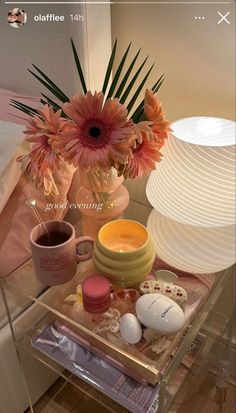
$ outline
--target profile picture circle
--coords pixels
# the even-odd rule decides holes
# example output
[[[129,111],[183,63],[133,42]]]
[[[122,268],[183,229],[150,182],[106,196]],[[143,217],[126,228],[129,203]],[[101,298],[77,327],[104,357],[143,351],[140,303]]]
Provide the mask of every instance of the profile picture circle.
[[[27,20],[27,15],[24,10],[18,8],[14,8],[8,12],[7,19],[8,22],[11,27],[16,28],[20,28],[18,27],[24,26]]]

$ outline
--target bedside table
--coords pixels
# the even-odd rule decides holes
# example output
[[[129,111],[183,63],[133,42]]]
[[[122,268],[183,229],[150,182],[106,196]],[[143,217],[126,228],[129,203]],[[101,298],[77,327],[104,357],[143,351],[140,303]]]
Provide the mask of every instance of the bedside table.
[[[53,371],[64,379],[64,383],[70,382],[77,388],[104,406],[104,411],[116,412],[122,413],[136,410],[129,410],[113,399],[103,394],[97,383],[93,383],[84,373],[83,379],[72,373],[70,369],[64,367],[62,363],[35,348],[32,344],[43,332],[52,320],[59,318],[61,323],[75,327],[77,332],[81,332],[83,338],[85,333],[89,335],[90,331],[60,310],[55,305],[55,297],[58,297],[59,292],[64,286],[59,286],[47,288],[38,296],[38,283],[35,278],[31,258],[10,274],[1,280],[1,289],[15,347],[22,370],[22,378],[25,382],[29,400],[30,413],[34,413],[34,397],[31,391],[30,377],[25,374],[25,363],[28,353],[49,369]],[[192,313],[183,331],[177,335],[173,345],[166,351],[159,364],[154,366],[158,371],[158,384],[152,387],[155,396],[152,401],[152,406],[144,413],[162,413],[167,412],[184,380],[189,372],[193,375],[197,373],[211,351],[218,337],[223,337],[227,330],[232,314],[220,314],[215,311],[217,302],[227,282],[232,275],[232,267],[225,271],[217,274],[205,297],[198,297],[196,308],[192,309]],[[14,295],[28,307],[20,321],[15,324],[12,317],[16,308],[12,308]],[[89,274],[91,270],[90,264],[80,266],[76,277],[82,278]],[[27,282],[27,276],[34,280],[33,285]],[[190,352],[195,347],[195,354]]]

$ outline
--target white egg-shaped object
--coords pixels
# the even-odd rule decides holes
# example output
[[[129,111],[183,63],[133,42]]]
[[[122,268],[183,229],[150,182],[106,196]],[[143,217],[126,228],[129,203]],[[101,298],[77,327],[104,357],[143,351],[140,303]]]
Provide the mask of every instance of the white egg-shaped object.
[[[177,332],[183,328],[185,323],[185,316],[183,311],[179,305],[174,301],[168,297],[163,295],[154,293],[155,294],[148,294],[144,295],[137,300],[136,305],[136,313],[139,320],[143,325],[156,331],[161,334],[166,335],[173,334]]]
[[[126,342],[130,344],[135,344],[139,342],[141,340],[142,336],[142,331],[141,326],[137,318],[134,314],[130,313],[129,313],[122,315],[120,322],[120,334],[123,340]]]

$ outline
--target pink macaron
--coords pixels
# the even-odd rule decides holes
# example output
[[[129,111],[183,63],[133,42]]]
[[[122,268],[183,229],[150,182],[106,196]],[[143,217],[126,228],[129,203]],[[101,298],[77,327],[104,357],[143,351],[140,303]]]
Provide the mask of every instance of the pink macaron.
[[[83,305],[85,310],[91,313],[100,313],[104,312],[109,308],[110,304],[110,282],[106,277],[98,275],[92,275],[87,278],[83,281],[82,285]]]

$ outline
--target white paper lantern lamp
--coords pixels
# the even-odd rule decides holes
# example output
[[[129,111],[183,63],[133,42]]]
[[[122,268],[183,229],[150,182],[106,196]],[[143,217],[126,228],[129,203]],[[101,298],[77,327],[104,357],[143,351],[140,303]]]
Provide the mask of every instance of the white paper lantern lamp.
[[[163,214],[180,222],[202,226],[218,226],[235,224],[235,148],[234,144],[235,134],[235,123],[224,119],[208,118],[189,118],[172,123],[173,134],[171,134],[163,150],[163,157],[156,170],[151,173],[147,186],[147,196],[153,207]],[[204,125],[209,125],[213,121],[213,126],[208,134],[200,133]],[[216,125],[218,125],[218,132],[213,138],[212,131],[216,132]]]
[[[220,271],[234,264],[235,260],[235,225],[220,227],[200,227],[183,224],[168,218],[154,209],[149,216],[147,226],[154,242],[157,255],[165,262],[174,267],[187,272],[192,272],[200,274],[206,274]]]
[[[219,271],[229,266],[235,262],[234,252],[235,248],[235,145],[235,122],[223,119],[202,117],[196,117],[178,120],[171,125],[173,132],[169,137],[163,150],[163,157],[156,170],[152,172],[149,178],[146,190],[147,196],[155,210],[149,218],[148,227],[154,238],[157,254],[167,263],[185,271],[202,273]]]

